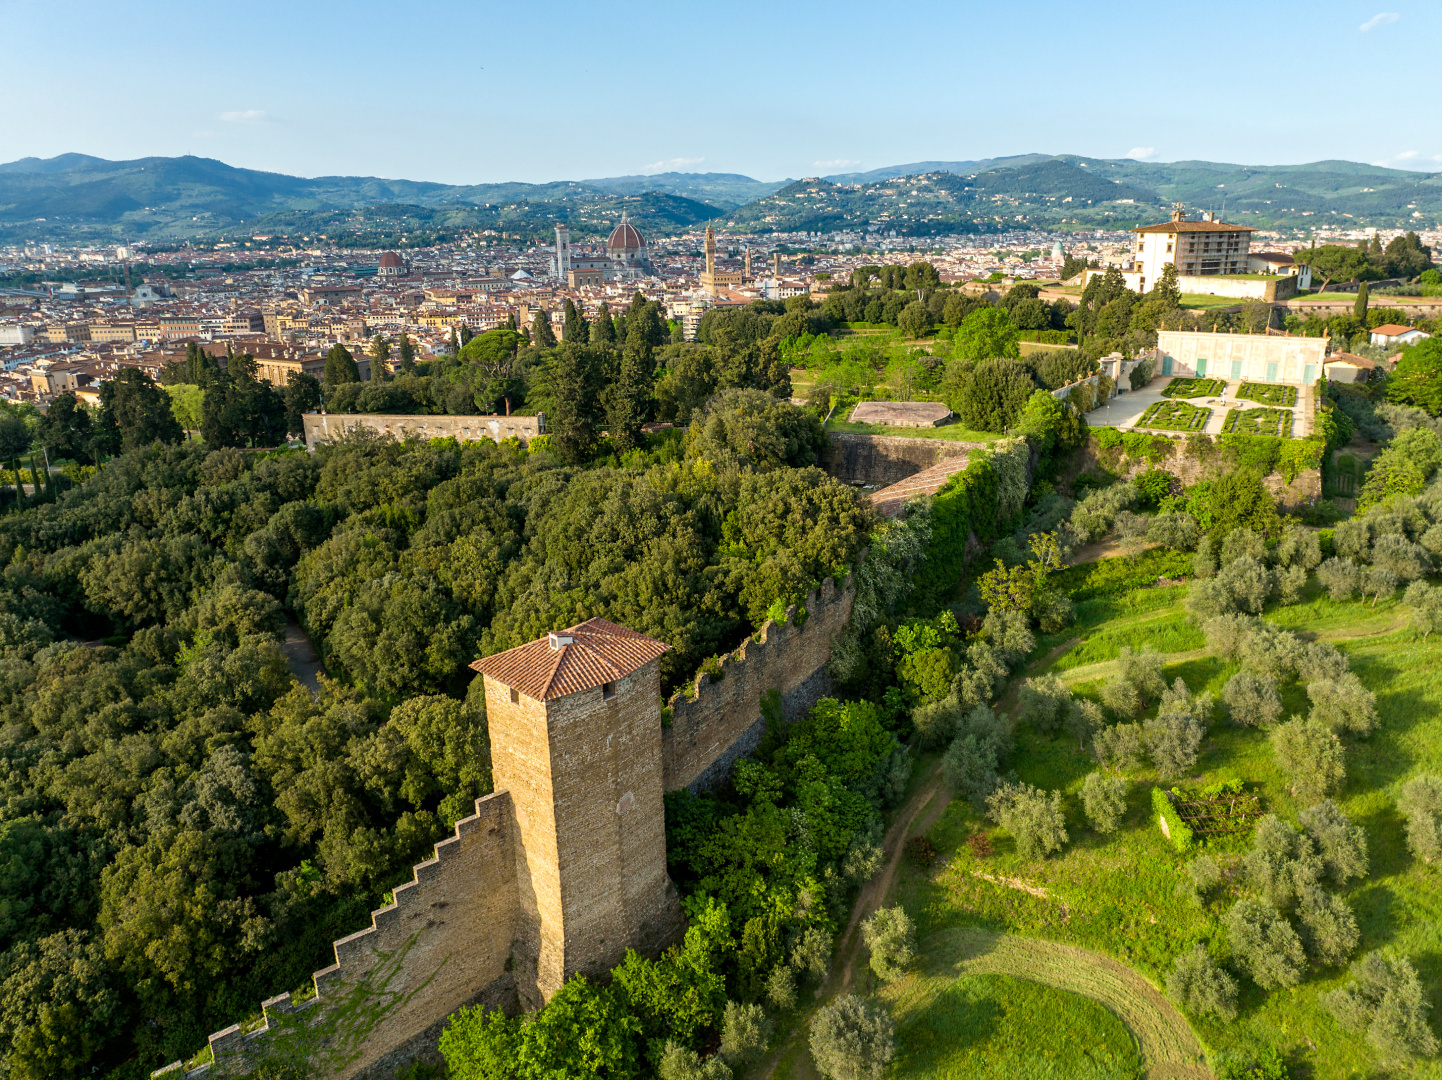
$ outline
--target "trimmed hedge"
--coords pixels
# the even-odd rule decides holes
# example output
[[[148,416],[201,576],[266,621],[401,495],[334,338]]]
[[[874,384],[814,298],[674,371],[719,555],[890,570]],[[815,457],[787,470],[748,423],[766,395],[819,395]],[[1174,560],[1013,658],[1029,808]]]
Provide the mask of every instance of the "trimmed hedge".
[[[1194,838],[1192,830],[1177,813],[1167,792],[1158,787],[1152,787],[1151,799],[1154,812],[1158,815],[1159,827],[1177,851],[1185,853],[1193,846]]]
[[[1209,397],[1218,395],[1225,389],[1226,383],[1221,379],[1205,378],[1174,378],[1161,392],[1162,396],[1168,398]]]
[[[1212,414],[1211,407],[1197,407],[1183,400],[1177,399],[1156,402],[1149,406],[1141,417],[1136,423],[1136,427],[1147,427],[1187,432],[1204,430]]]
[[[1269,408],[1254,408],[1248,409],[1234,408],[1229,410],[1223,425],[1223,433],[1237,432],[1241,434],[1290,437],[1292,431],[1293,415],[1291,409]]]
[[[1243,382],[1235,395],[1239,399],[1251,400],[1267,404],[1288,407],[1294,406],[1297,400],[1297,390],[1295,386],[1284,384],[1263,384]]]

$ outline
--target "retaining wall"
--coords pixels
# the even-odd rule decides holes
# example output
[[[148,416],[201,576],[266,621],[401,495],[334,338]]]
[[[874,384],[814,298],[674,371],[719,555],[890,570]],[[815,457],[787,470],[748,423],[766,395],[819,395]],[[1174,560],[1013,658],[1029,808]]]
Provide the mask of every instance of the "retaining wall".
[[[401,439],[454,438],[461,442],[488,440],[498,443],[506,438],[518,438],[523,446],[531,439],[545,432],[545,415],[483,415],[471,416],[372,414],[329,414],[307,413],[302,416],[306,444],[312,446],[337,439],[353,431],[364,430]]]
[[[827,445],[817,463],[832,476],[846,483],[885,486],[895,483],[943,461],[964,456],[971,450],[983,447],[989,444],[919,437],[885,436],[835,432],[829,434]]]
[[[1151,469],[1160,468],[1178,477],[1184,484],[1191,485],[1202,479],[1219,475],[1230,468],[1222,459],[1220,449],[1215,457],[1205,461],[1184,453],[1184,443],[1173,441],[1173,455],[1155,463],[1143,459],[1138,461],[1125,460],[1118,463],[1122,456],[1120,447],[1105,452],[1099,456],[1094,442],[1089,441],[1078,455],[1078,472],[1102,470],[1129,480]],[[1315,504],[1322,494],[1321,471],[1315,468],[1300,472],[1290,483],[1279,473],[1274,472],[1263,478],[1263,483],[1277,501],[1282,512],[1293,512]]]

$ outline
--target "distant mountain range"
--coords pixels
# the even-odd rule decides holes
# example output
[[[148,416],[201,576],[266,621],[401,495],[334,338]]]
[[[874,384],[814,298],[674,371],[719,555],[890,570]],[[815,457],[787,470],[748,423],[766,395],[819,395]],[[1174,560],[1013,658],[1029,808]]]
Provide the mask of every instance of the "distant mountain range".
[[[104,241],[299,233],[374,245],[435,242],[477,227],[537,236],[564,220],[578,237],[605,232],[625,212],[644,230],[666,235],[714,218],[727,228],[752,231],[826,231],[878,227],[904,236],[1011,228],[1120,228],[1157,219],[1174,200],[1193,210],[1224,210],[1228,220],[1262,227],[1315,227],[1319,224],[1434,227],[1442,220],[1442,173],[1423,173],[1334,160],[1291,166],[1247,166],[1196,161],[1161,163],[1036,154],[971,161],[929,161],[824,177],[766,182],[739,174],[674,172],[536,184],[514,183],[467,185],[346,176],[307,178],[233,167],[217,160],[193,157],[109,161],[79,153],[47,159],[27,158],[0,165],[0,240],[53,238]]]

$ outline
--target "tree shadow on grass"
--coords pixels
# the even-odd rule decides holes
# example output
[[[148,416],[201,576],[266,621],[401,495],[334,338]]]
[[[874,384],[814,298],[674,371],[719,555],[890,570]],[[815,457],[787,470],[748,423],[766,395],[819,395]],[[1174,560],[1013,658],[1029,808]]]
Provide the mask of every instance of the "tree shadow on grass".
[[[1002,1007],[995,1001],[977,994],[969,982],[957,979],[936,993],[897,1032],[898,1053],[894,1069],[901,1074],[942,1072],[948,1058],[991,1039],[996,1033],[1003,1017]]]

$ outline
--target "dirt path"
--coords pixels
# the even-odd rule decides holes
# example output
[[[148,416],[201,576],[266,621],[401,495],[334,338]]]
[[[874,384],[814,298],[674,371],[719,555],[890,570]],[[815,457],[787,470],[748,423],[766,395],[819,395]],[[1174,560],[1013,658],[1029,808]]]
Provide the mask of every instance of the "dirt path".
[[[973,928],[964,928],[942,932],[922,943],[919,953],[925,966],[923,975],[895,985],[898,1013],[925,1008],[931,996],[955,978],[983,974],[998,974],[1021,978],[1085,996],[1106,1008],[1121,1020],[1137,1042],[1148,1080],[1210,1080],[1213,1074],[1205,1063],[1205,1051],[1186,1020],[1153,984],[1127,966],[1108,957],[1078,947]]]
[[[286,626],[282,651],[286,658],[292,674],[315,696],[319,695],[321,687],[317,676],[322,669],[321,659],[308,636],[298,622],[289,619]]]

